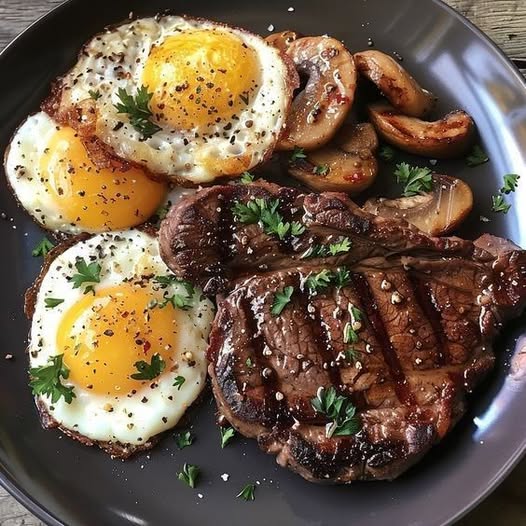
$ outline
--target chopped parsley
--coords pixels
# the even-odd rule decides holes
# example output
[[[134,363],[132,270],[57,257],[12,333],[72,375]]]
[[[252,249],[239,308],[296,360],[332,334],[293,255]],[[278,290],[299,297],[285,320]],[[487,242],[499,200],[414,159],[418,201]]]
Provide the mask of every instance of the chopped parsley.
[[[301,159],[306,159],[307,157],[303,148],[295,147],[290,159],[291,163]]]
[[[379,152],[379,157],[383,160],[387,162],[391,162],[394,159],[395,155],[395,151],[392,147],[383,145],[380,149]]]
[[[184,463],[182,471],[178,475],[178,479],[186,483],[190,488],[195,488],[196,483],[200,473],[200,468],[196,465]]]
[[[169,286],[178,285],[182,286],[184,292],[180,293],[175,293],[170,296],[167,291],[164,292],[162,302],[155,299],[150,302],[148,306],[150,308],[158,307],[162,309],[171,304],[174,308],[178,308],[182,310],[187,310],[193,306],[193,297],[195,294],[194,286],[190,282],[178,278],[172,275],[166,275],[162,276],[155,276],[154,281],[159,284],[161,289],[167,289]]]
[[[221,427],[220,429],[221,443],[221,448],[225,448],[230,442],[234,437],[236,433],[234,429],[231,427]]]
[[[350,343],[353,344],[358,342],[359,341],[359,337],[357,333],[352,327],[351,323],[347,323],[344,327],[343,334],[343,342],[346,344]]]
[[[178,375],[174,380],[173,386],[178,388],[177,389],[179,392],[181,388],[182,387],[186,380],[185,377]]]
[[[300,256],[300,259],[318,258],[338,255],[349,252],[352,247],[352,241],[347,237],[345,237],[336,242],[326,245],[314,245],[310,247],[307,251]]]
[[[61,379],[67,379],[69,376],[69,369],[63,363],[63,354],[50,357],[47,365],[36,367],[30,369],[30,386],[34,395],[46,395],[51,397],[51,402],[56,403],[62,396],[69,405],[76,396],[74,392],[74,387],[63,385]]]
[[[520,178],[520,176],[516,174],[506,174],[503,179],[504,183],[500,191],[505,194],[509,194],[516,191],[518,185],[518,181]]]
[[[345,358],[349,361],[349,362],[354,363],[360,358],[361,354],[361,352],[353,348],[350,348],[344,351]]]
[[[288,286],[284,288],[282,292],[276,292],[273,303],[271,309],[271,313],[275,316],[279,316],[291,300],[292,295],[295,289],[291,286]]]
[[[322,387],[318,389],[317,396],[310,401],[315,411],[326,416],[331,421],[326,426],[326,436],[329,438],[333,436],[347,436],[356,434],[361,428],[360,420],[356,412],[356,408],[348,398],[337,394],[333,386],[326,389]]]
[[[511,204],[507,203],[504,199],[504,197],[500,194],[492,196],[492,211],[496,213],[502,213],[507,214],[511,207]]]
[[[252,359],[249,357],[248,357],[245,362],[246,366],[250,368],[252,368],[254,365]]]
[[[344,267],[340,267],[335,271],[334,276],[334,280],[338,288],[342,288],[346,286],[350,283],[351,279],[351,276],[349,270]]]
[[[178,449],[183,449],[188,446],[192,445],[194,438],[189,430],[184,432],[178,433],[179,434],[175,435],[175,439]]]
[[[64,302],[64,299],[52,298],[45,298],[44,300],[46,309],[47,308],[54,308],[60,304]]]
[[[430,168],[411,166],[407,163],[401,163],[396,165],[395,175],[398,183],[404,185],[403,196],[408,197],[432,191],[433,185],[432,173]]]
[[[46,256],[49,252],[55,246],[47,237],[43,237],[39,244],[32,250],[32,257]]]
[[[466,162],[469,167],[475,167],[479,165],[483,164],[489,161],[489,158],[485,151],[478,145],[475,145],[472,150],[470,154],[466,159]]]
[[[86,263],[86,261],[82,258],[77,258],[75,265],[78,273],[73,275],[71,279],[74,289],[78,288],[87,283],[90,284],[84,290],[84,294],[90,292],[94,292],[94,283],[100,283],[100,278],[101,266],[95,262]]]
[[[280,199],[270,199],[256,198],[245,203],[237,202],[232,206],[232,211],[236,220],[244,224],[261,224],[265,233],[269,235],[275,235],[282,241],[289,233],[295,236],[301,235],[305,230],[305,226],[298,222],[289,223],[283,221],[283,217],[278,211],[280,204]]]
[[[251,501],[255,500],[255,484],[248,484],[239,492],[241,493],[237,494],[237,498],[241,498],[246,501]]]
[[[90,98],[96,101],[101,98],[102,95],[99,90],[89,90],[88,92],[90,96]]]
[[[333,275],[331,271],[327,269],[325,269],[317,273],[309,275],[306,281],[306,286],[310,291],[315,292],[322,290],[330,286]]]
[[[137,380],[152,380],[158,377],[162,373],[166,366],[165,362],[159,354],[154,354],[151,359],[150,364],[143,360],[135,362],[134,366],[138,372],[131,375],[131,378]]]
[[[124,88],[119,88],[117,94],[120,101],[115,107],[119,113],[128,114],[129,121],[133,128],[141,134],[143,140],[149,139],[162,128],[150,120],[153,114],[149,107],[149,105],[154,93],[149,93],[146,86],[142,85],[137,91],[136,96],[129,95]]]
[[[328,174],[330,170],[329,166],[326,164],[322,165],[319,165],[314,167],[313,172],[315,174],[324,176]]]
[[[357,321],[362,321],[363,317],[362,311],[359,309],[353,306],[351,306],[351,314],[354,320]]]
[[[253,182],[255,178],[254,175],[253,175],[247,171],[245,171],[242,175],[240,179],[240,182],[243,184],[249,184]]]

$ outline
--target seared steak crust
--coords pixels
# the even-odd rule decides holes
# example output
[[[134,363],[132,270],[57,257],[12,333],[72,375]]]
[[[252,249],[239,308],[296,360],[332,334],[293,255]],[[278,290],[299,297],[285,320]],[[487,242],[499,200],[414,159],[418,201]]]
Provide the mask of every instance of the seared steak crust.
[[[402,221],[387,220],[364,213],[343,194],[308,195],[264,183],[251,185],[214,187],[200,192],[173,208],[161,227],[161,245],[166,263],[181,277],[200,282],[210,292],[220,291],[217,314],[210,339],[209,371],[218,408],[240,433],[256,439],[263,450],[277,455],[277,460],[309,480],[341,483],[359,479],[392,479],[408,468],[449,432],[465,411],[465,397],[492,367],[494,359],[490,344],[503,323],[526,305],[526,253],[487,235],[474,243],[456,238],[431,238]],[[258,225],[243,226],[233,219],[231,209],[235,201],[245,202],[252,197],[279,197],[282,215],[289,221],[300,221],[308,228],[300,238],[285,242],[264,233]],[[311,402],[320,387],[331,387],[351,399],[358,411],[362,429],[356,435],[326,438],[326,418],[313,409]],[[343,287],[330,286],[314,293],[306,285],[307,276],[325,269],[334,270],[344,264],[349,271],[349,279]],[[343,236],[353,241],[351,251],[334,257],[300,258],[311,245],[332,243]],[[343,332],[353,322],[353,307],[364,314],[351,357]],[[275,294],[287,287],[295,288],[290,302],[278,317],[271,314]]]

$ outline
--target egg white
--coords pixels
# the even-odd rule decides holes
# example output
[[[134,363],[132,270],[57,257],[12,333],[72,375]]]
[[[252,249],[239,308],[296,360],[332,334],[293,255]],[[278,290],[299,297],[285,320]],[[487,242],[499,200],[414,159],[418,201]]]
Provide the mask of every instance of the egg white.
[[[292,94],[290,70],[283,60],[279,51],[259,37],[248,32],[209,21],[172,16],[139,19],[110,29],[92,39],[84,47],[76,65],[63,77],[58,114],[71,114],[71,109],[90,99],[90,92],[98,92],[99,98],[94,102],[97,117],[95,135],[112,148],[118,157],[146,166],[151,172],[196,183],[207,182],[223,175],[236,175],[255,166],[265,160],[272,151],[285,125]],[[163,124],[162,129],[146,140],[129,122],[126,116],[117,112],[115,105],[119,103],[118,90],[122,87],[129,94],[135,94],[140,86],[145,64],[152,48],[161,44],[169,36],[193,29],[219,29],[233,33],[256,52],[260,65],[260,80],[258,89],[247,107],[238,113],[239,118],[230,122],[231,127],[226,134],[224,121],[205,130],[185,130],[175,129]],[[226,166],[242,156],[250,158],[248,164],[236,174],[228,173]]]
[[[69,404],[62,398],[52,404],[49,396],[38,395],[37,400],[62,427],[93,440],[125,444],[141,445],[154,436],[175,426],[184,413],[197,397],[205,386],[207,362],[205,354],[208,336],[214,315],[214,306],[197,291],[192,306],[189,310],[178,310],[178,341],[174,348],[175,358],[178,367],[176,371],[165,370],[155,381],[156,389],[151,388],[152,381],[137,381],[137,391],[117,396],[96,394],[62,379],[64,385],[73,385],[76,398]],[[30,367],[44,367],[52,356],[57,355],[56,341],[58,328],[66,312],[84,296],[82,288],[73,289],[70,278],[76,271],[74,264],[78,258],[97,261],[101,266],[100,282],[95,287],[106,288],[143,276],[171,274],[160,258],[157,239],[137,229],[117,232],[100,234],[75,244],[57,257],[50,265],[41,283],[38,293],[31,327],[29,349]],[[45,297],[60,298],[65,301],[54,308],[45,308]],[[181,375],[186,379],[181,387],[173,386],[175,377]],[[186,351],[191,351],[194,365],[183,357]],[[179,285],[173,285],[173,292],[182,292]]]
[[[40,224],[46,229],[73,234],[77,234],[82,232],[95,233],[113,229],[107,226],[91,228],[82,223],[79,219],[72,221],[63,214],[61,203],[56,201],[53,194],[49,192],[48,183],[49,174],[42,172],[41,165],[43,159],[50,155],[49,148],[54,136],[61,127],[52,117],[42,111],[28,117],[19,127],[12,138],[6,153],[4,165],[5,172],[9,185],[23,208]],[[142,222],[137,216],[131,216],[130,210],[130,226]],[[111,202],[104,205],[104,210],[110,212],[110,223],[112,206]],[[138,203],[138,198],[134,197],[132,202]],[[140,187],[141,181],[133,180]],[[93,177],[98,177],[94,172]],[[110,190],[107,195],[112,195]],[[141,200],[141,195],[137,193]],[[147,219],[146,214],[143,219]]]

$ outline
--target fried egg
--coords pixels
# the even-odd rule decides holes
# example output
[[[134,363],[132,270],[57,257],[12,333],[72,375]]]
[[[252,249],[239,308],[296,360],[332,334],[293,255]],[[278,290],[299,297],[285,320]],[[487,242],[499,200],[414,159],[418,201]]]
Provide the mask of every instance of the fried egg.
[[[70,126],[61,126],[43,111],[31,116],[19,127],[10,144],[5,160],[5,172],[11,187],[22,206],[45,228],[70,233],[88,232],[93,233],[132,227],[144,222],[153,215],[166,196],[168,189],[166,184],[150,179],[142,169],[133,167],[126,171],[109,168],[98,169],[92,162],[78,134]]]
[[[141,446],[154,436],[173,427],[205,387],[207,340],[214,314],[214,305],[186,283],[177,281],[160,258],[158,242],[154,237],[138,229],[100,234],[76,243],[54,258],[42,279],[36,295],[29,342],[30,373],[37,402],[66,432],[89,440]],[[44,368],[52,366],[59,357],[68,374],[58,380],[75,395],[68,401],[64,395],[57,400],[34,386]],[[96,275],[99,266],[99,280],[79,282],[79,275],[89,274],[83,264],[90,265],[90,272]],[[144,368],[149,369],[155,364],[154,377],[144,378]]]
[[[74,115],[79,128],[98,137],[121,158],[146,166],[151,172],[196,183],[206,182],[220,176],[238,175],[265,160],[272,151],[284,126],[298,74],[285,63],[279,51],[260,37],[243,30],[204,20],[172,16],[140,19],[109,29],[91,40],[85,45],[75,66],[62,79],[54,104],[47,104],[62,120]],[[146,111],[135,116],[146,118],[149,110],[152,114],[147,121],[159,129],[151,135],[141,132],[141,121],[134,118],[133,112],[120,111],[127,97],[134,97],[142,90],[142,103],[148,104]]]

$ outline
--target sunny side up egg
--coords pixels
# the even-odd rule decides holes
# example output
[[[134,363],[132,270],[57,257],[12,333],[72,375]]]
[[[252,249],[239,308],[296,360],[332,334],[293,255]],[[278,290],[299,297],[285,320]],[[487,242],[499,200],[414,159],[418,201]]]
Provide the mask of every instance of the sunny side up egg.
[[[100,169],[95,166],[80,138],[73,128],[59,125],[43,111],[31,116],[19,127],[10,143],[5,159],[5,172],[9,183],[19,202],[35,220],[47,229],[70,233],[88,232],[93,233],[128,228],[141,224],[150,218],[164,200],[168,191],[167,184],[150,179],[142,169],[133,167],[126,171],[109,168]]]
[[[174,426],[204,388],[206,380],[206,355],[207,341],[214,315],[213,304],[187,283],[176,280],[161,259],[157,239],[137,229],[100,234],[76,243],[55,257],[32,292],[35,296],[29,347],[31,385],[45,423],[50,419],[69,435],[95,441],[105,449],[107,443],[142,448],[148,446],[150,439]]]
[[[243,30],[204,20],[172,16],[161,16],[153,18],[144,18],[109,29],[92,39],[84,46],[77,63],[61,80],[53,96],[44,107],[63,122],[73,115],[83,114],[82,133],[94,135],[110,147],[118,157],[146,166],[152,173],[165,175],[176,181],[186,180],[195,183],[211,181],[216,177],[238,175],[264,161],[272,152],[285,123],[294,88],[298,83],[297,73],[283,58],[280,51],[268,44],[260,37]],[[143,113],[123,111],[122,105],[134,106],[132,100],[140,91]]]

